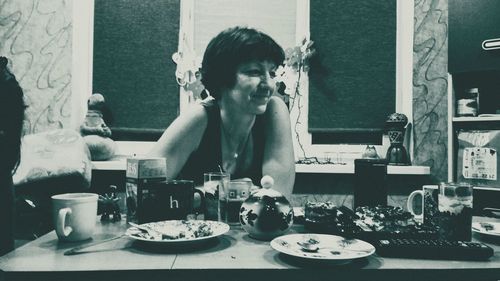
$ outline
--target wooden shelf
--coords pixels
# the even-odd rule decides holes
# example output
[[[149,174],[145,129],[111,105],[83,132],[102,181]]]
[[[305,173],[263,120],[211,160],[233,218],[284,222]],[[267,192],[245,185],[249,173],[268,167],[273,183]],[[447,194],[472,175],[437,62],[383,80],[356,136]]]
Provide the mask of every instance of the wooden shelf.
[[[493,122],[500,121],[500,115],[496,116],[491,116],[473,117],[453,117],[453,122]]]
[[[296,173],[319,173],[342,174],[354,174],[354,164],[338,165],[340,164],[296,164]],[[401,166],[387,165],[387,174],[394,175],[430,175],[430,167],[426,166]]]

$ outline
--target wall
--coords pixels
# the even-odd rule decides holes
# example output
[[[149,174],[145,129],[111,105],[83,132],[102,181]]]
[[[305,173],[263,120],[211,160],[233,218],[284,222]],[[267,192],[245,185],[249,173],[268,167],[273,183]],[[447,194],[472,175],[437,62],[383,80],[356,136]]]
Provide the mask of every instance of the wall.
[[[61,0],[26,1],[7,0],[0,3],[0,54],[9,57],[13,62],[12,67],[26,93],[26,99],[29,106],[25,132],[30,133],[69,126],[71,110],[71,44],[72,32],[71,28],[72,2]],[[418,165],[429,165],[434,178],[418,177],[392,177],[389,182],[390,204],[403,205],[405,197],[410,191],[432,180],[438,181],[446,179],[447,163],[447,110],[446,95],[447,83],[446,79],[447,69],[447,0],[415,0],[414,52],[413,105],[414,114],[415,146],[413,164]],[[298,206],[309,200],[321,201],[330,200],[337,203],[351,205],[352,201],[352,176],[345,176],[317,174],[298,174],[292,202]]]
[[[414,42],[413,85],[413,95],[414,145],[414,165],[426,165],[431,167],[431,173],[437,181],[445,181],[447,176],[447,92],[448,40],[447,36],[448,28],[448,0],[415,0],[414,18],[415,22]]]
[[[25,133],[33,133],[58,128],[68,127],[70,122],[72,108],[71,103],[72,30],[72,1],[58,0],[7,0],[0,2],[0,55],[5,56],[10,59],[10,66],[25,93],[25,101],[28,106],[26,112],[27,116],[24,126]]]

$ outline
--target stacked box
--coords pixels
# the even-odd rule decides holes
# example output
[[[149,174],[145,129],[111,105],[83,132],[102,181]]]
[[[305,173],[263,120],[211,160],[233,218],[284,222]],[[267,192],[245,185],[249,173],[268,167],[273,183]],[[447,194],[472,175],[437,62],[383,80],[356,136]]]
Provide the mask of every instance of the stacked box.
[[[498,157],[498,151],[500,151],[500,130],[464,130],[459,131],[457,136],[458,144],[456,176],[457,182],[466,182],[475,186],[479,186],[495,188],[500,188],[500,178],[499,174],[500,162],[500,157]]]
[[[139,223],[137,213],[142,191],[148,184],[166,181],[166,158],[141,158],[135,157],[127,159],[126,180],[126,195],[127,217],[127,221]]]

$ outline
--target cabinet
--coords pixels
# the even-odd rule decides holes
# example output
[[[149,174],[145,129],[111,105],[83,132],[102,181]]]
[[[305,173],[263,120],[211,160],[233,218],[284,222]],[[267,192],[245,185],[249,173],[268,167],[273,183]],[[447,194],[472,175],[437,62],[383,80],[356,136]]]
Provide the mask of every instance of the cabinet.
[[[448,69],[450,73],[457,73],[499,69],[500,63],[500,49],[495,49],[487,51],[482,48],[482,43],[486,40],[500,38],[500,1],[496,0],[482,0],[478,1],[458,0],[449,0],[448,4],[449,6],[448,17],[449,21],[449,65]]]
[[[484,50],[483,41],[500,38],[500,17],[498,13],[500,9],[500,1],[495,0],[468,1],[464,0],[448,0],[449,41],[448,52],[448,69],[449,73],[448,80],[448,181],[457,180],[458,163],[458,131],[463,130],[500,130],[500,49]],[[466,90],[472,88],[479,88],[479,102],[478,117],[458,117],[456,113],[457,101]],[[500,191],[500,184],[485,184],[486,188],[493,188]],[[495,147],[499,153],[500,147]]]

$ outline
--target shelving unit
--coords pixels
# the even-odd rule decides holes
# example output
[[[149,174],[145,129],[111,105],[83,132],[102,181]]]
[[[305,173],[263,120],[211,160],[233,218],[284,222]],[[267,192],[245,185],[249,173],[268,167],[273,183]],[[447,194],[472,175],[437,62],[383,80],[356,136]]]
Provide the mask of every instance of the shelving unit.
[[[458,87],[458,91],[464,90],[464,83],[457,87],[457,86],[453,79],[454,75],[448,73],[448,156],[448,181],[456,181],[456,173],[458,168],[457,164],[458,142],[457,140],[458,136],[458,131],[461,129],[474,130],[487,130],[500,129],[500,114],[496,114],[491,112],[487,112],[481,111],[481,95],[480,98],[480,107],[479,116],[475,117],[456,117],[456,103],[457,97],[456,92]],[[492,190],[497,189],[500,191],[500,185],[498,188],[494,187],[478,187],[476,188]],[[492,100],[492,98],[487,96],[483,99],[487,101]],[[491,111],[492,105],[488,103],[487,109]],[[489,91],[484,93],[491,96],[493,92]],[[484,73],[491,73],[496,71],[487,71]],[[486,83],[484,80],[477,83]],[[464,74],[460,73],[461,78]],[[500,87],[498,91],[500,95]],[[498,148],[498,152],[500,152],[500,148]]]

